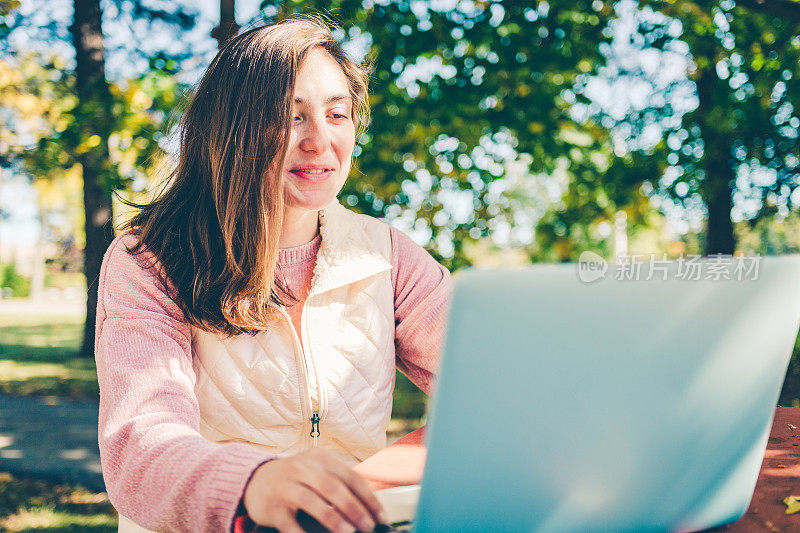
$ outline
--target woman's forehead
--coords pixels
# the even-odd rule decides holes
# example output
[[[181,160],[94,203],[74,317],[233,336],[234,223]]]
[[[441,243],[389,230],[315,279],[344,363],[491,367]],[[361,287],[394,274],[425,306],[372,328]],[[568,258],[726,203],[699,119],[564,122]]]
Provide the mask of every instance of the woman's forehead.
[[[301,105],[327,105],[340,102],[345,103],[350,103],[351,99],[348,80],[338,62],[324,49],[316,48],[308,53],[301,65],[296,78],[294,92],[294,103]]]

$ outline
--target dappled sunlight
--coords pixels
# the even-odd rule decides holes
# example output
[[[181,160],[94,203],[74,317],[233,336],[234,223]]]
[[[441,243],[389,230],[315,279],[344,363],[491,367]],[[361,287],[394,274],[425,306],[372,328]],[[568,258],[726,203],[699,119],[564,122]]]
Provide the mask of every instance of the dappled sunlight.
[[[800,467],[796,467],[791,469],[785,468],[781,468],[778,467],[774,468],[765,468],[761,471],[766,479],[777,477],[792,479],[797,479],[800,474]]]
[[[85,398],[94,399],[98,397],[99,389],[93,360],[85,359],[67,360],[63,363],[43,363],[0,360],[0,393],[20,395],[55,395],[78,399]]]
[[[57,456],[63,459],[72,461],[79,460],[83,460],[89,457],[90,454],[90,450],[83,448],[76,449],[64,450],[58,452]]]
[[[0,452],[0,458],[5,459],[22,459],[24,454],[21,450],[11,449],[2,449]]]
[[[0,380],[5,381],[19,380],[35,378],[51,377],[68,379],[85,380],[96,380],[96,372],[92,369],[84,369],[70,368],[65,364],[42,363],[32,362],[21,362],[4,360],[0,360]]]
[[[767,450],[764,457],[766,459],[780,459],[784,457],[790,457],[795,455],[785,450],[775,449]]]

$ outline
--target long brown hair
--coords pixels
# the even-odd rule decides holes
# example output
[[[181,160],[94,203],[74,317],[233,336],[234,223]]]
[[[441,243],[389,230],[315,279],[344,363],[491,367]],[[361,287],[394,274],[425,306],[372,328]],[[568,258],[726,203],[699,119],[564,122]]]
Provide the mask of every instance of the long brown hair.
[[[308,51],[317,46],[327,51],[340,65],[347,79],[354,103],[353,114],[358,133],[363,132],[369,117],[367,98],[368,68],[349,59],[334,38],[331,25],[318,17],[296,17],[274,25],[255,28],[231,39],[220,49],[199,84],[180,121],[180,145],[178,165],[171,174],[171,185],[149,204],[131,204],[139,211],[120,229],[132,231],[139,239],[129,253],[152,252],[160,265],[161,281],[169,288],[191,325],[228,335],[264,329],[275,312],[268,303],[284,304],[282,294],[293,298],[275,275],[284,204],[282,173],[292,109],[294,85],[299,68]]]

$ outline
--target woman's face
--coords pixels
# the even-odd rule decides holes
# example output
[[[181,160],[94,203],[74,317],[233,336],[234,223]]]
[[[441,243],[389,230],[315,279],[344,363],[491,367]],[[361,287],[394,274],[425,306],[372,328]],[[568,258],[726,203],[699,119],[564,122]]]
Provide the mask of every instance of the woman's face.
[[[284,175],[286,207],[296,209],[319,210],[333,200],[341,189],[349,172],[355,141],[355,124],[351,114],[353,105],[346,76],[336,61],[323,49],[315,48],[308,53],[300,67],[295,83],[292,119],[283,171]]]

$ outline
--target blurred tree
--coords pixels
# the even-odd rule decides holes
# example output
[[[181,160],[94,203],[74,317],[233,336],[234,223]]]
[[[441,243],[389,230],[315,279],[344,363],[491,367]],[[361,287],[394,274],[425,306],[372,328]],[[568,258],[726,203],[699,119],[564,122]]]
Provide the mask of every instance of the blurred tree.
[[[639,0],[646,14],[661,13],[664,17],[644,16],[639,19],[639,41],[641,48],[663,50],[684,42],[691,59],[688,75],[694,84],[697,103],[695,110],[683,115],[679,124],[665,128],[662,141],[656,146],[638,154],[639,159],[650,159],[650,164],[659,167],[661,180],[653,186],[681,205],[688,206],[701,199],[707,213],[705,253],[732,253],[737,248],[731,214],[754,222],[776,213],[787,214],[800,200],[800,143],[798,136],[800,101],[800,2],[793,0],[725,0],[710,2],[679,0]],[[673,114],[672,106],[655,104],[623,119],[636,132]],[[668,97],[653,100],[657,102],[669,101]]]
[[[97,302],[97,281],[104,252],[113,237],[112,192],[130,187],[144,189],[143,178],[157,162],[153,156],[159,152],[159,142],[168,113],[176,107],[178,93],[185,89],[174,79],[183,55],[157,52],[149,57],[149,69],[136,79],[110,83],[106,80],[101,10],[99,0],[75,0],[73,22],[70,28],[75,55],[75,71],[51,63],[44,66],[55,84],[40,84],[29,76],[23,94],[41,96],[44,88],[57,87],[70,106],[60,111],[56,119],[46,123],[49,128],[37,135],[38,143],[17,154],[35,177],[50,178],[77,165],[82,174],[84,217],[84,270],[87,280],[87,316],[81,352],[88,356],[93,355],[95,314]],[[148,22],[170,23],[182,29],[190,29],[194,23],[194,15],[188,15],[180,9],[170,11],[144,6],[141,0],[133,1],[116,0],[114,6],[132,10],[132,15]],[[17,17],[9,31],[25,30],[24,23]],[[13,50],[8,56],[13,59],[17,55]]]

